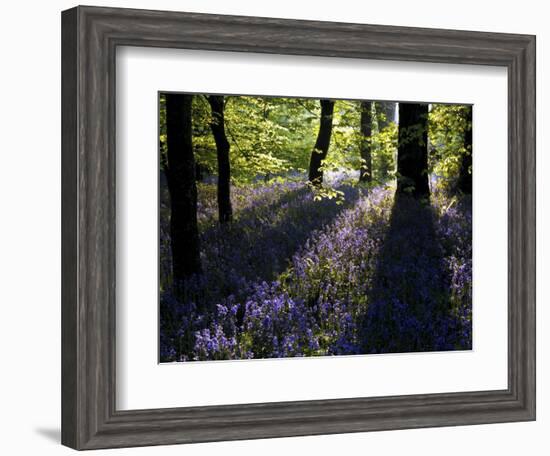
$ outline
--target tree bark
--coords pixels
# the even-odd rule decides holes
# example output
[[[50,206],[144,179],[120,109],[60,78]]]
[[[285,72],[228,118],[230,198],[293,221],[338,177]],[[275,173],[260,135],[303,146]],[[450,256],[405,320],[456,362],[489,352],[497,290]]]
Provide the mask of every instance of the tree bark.
[[[175,290],[181,289],[183,280],[194,274],[201,272],[200,247],[197,220],[197,191],[195,177],[196,172],[192,141],[192,95],[176,94],[166,94],[167,159],[167,168],[166,172],[171,204],[171,214],[170,223],[173,277]]]
[[[230,163],[229,159],[230,145],[225,132],[224,107],[225,109],[224,97],[211,95],[207,97],[209,103],[211,107],[212,117],[210,125],[216,145],[217,153],[218,175],[217,195],[219,218],[220,224],[232,221],[232,209],[230,197]]]
[[[317,139],[311,155],[309,170],[309,181],[315,185],[321,185],[323,181],[323,173],[321,169],[322,161],[326,158],[329,148],[332,131],[332,126],[334,106],[334,100],[320,100],[321,110],[321,115],[319,129]]]
[[[471,171],[472,163],[472,106],[468,106],[465,113],[466,128],[464,132],[464,146],[465,152],[462,157],[458,181],[458,190],[465,194],[472,194],[472,175]]]
[[[397,194],[406,194],[418,198],[429,197],[428,152],[427,128],[428,110],[428,104],[399,103],[398,155],[397,164],[398,177],[397,180]]]
[[[375,109],[377,114],[383,114],[378,116],[378,128],[380,132],[385,128],[392,122],[395,120],[395,116],[397,103],[393,102],[376,102]]]
[[[371,150],[372,146],[371,142],[372,130],[372,102],[362,101],[360,106],[361,110],[360,123],[360,132],[361,136],[360,151],[362,161],[360,171],[359,182],[372,182],[372,154]]]

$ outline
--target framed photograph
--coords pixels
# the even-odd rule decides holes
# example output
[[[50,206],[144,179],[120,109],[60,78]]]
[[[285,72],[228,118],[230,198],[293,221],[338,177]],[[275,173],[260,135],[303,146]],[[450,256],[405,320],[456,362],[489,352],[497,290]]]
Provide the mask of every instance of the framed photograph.
[[[62,12],[62,443],[76,450],[535,420],[535,36],[94,7],[78,7]]]

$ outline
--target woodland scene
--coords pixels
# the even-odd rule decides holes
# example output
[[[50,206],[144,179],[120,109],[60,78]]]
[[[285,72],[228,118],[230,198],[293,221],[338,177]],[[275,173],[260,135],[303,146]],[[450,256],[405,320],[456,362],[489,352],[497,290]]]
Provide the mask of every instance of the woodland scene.
[[[170,362],[470,350],[472,345],[472,106],[454,104],[175,93],[159,93],[159,236],[160,362]]]

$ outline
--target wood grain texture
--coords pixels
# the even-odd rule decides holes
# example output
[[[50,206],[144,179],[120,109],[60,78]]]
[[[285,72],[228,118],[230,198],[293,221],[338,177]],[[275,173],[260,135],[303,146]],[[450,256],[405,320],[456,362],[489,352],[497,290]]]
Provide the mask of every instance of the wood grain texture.
[[[88,7],[78,7],[62,13],[62,243],[62,443],[75,449],[86,449],[261,438],[531,420],[535,419],[535,40],[533,36],[244,17]],[[121,411],[115,409],[115,240],[115,50],[122,45],[390,60],[503,66],[508,68],[509,102],[509,305],[509,387],[502,391],[418,395],[164,409]]]
[[[77,446],[76,436],[77,410],[77,379],[78,353],[76,349],[76,341],[78,336],[77,325],[78,294],[77,259],[78,228],[77,205],[77,154],[78,146],[77,139],[78,133],[77,98],[77,46],[76,33],[77,27],[76,10],[70,10],[62,16],[62,175],[62,323],[62,390],[63,395],[62,406],[62,441],[73,447]]]

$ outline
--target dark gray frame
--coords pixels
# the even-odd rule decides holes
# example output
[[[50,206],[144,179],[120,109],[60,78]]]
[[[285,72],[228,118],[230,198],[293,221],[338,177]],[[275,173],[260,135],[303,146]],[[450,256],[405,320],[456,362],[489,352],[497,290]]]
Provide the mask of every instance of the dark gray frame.
[[[92,7],[78,7],[62,12],[62,443],[76,449],[88,449],[259,438],[535,420],[535,36],[381,26]],[[122,411],[115,408],[115,48],[120,45],[305,55],[502,66],[507,68],[509,92],[508,199],[509,262],[508,269],[508,388],[504,390],[383,397]]]

